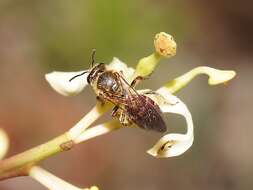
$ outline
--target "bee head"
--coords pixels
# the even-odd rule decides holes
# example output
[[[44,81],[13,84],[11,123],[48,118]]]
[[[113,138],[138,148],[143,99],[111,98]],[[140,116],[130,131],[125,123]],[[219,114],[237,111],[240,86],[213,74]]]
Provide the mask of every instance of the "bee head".
[[[85,73],[89,73],[87,79],[87,81],[89,84],[96,79],[98,73],[103,72],[105,69],[105,64],[103,63],[99,63],[94,66],[95,58],[94,59],[96,50],[94,49],[93,48],[91,59],[91,67],[90,69],[83,72],[71,78],[69,81],[70,82],[74,79],[85,74]]]
[[[104,63],[100,63],[96,65],[91,69],[89,74],[87,78],[87,81],[89,84],[93,81],[98,77],[98,73],[104,72],[105,70],[105,65]]]

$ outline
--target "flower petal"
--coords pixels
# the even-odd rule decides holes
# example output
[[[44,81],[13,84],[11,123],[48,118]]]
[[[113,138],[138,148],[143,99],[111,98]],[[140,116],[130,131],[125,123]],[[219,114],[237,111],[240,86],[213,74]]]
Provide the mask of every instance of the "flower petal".
[[[183,75],[176,78],[171,81],[170,81],[165,85],[171,93],[174,93],[180,90],[188,84],[192,80],[197,76],[201,74],[205,74],[209,76],[208,83],[210,85],[216,85],[220,84],[225,83],[235,77],[236,73],[235,71],[231,70],[220,70],[212,68],[205,66],[199,66],[201,67],[197,67],[184,74]]]
[[[121,127],[120,122],[119,124],[118,120],[112,120],[105,123],[92,127],[91,127],[86,130],[80,135],[76,138],[74,140],[75,144],[80,143],[87,140],[95,137],[98,136],[105,134],[113,130],[117,129]]]
[[[79,77],[77,77],[71,81],[69,81],[71,78],[85,71],[73,72],[58,72],[54,71],[56,72],[52,72],[45,75],[46,80],[48,81],[52,88],[62,95],[67,96],[75,95],[81,92],[88,83],[87,80],[88,73],[86,73],[83,75]]]
[[[207,67],[202,68],[205,69],[206,69],[206,73],[208,73],[209,77],[208,84],[211,85],[215,85],[223,83],[225,83],[235,77],[236,73],[235,71],[229,70],[220,70]]]
[[[8,137],[6,133],[3,129],[0,128],[0,159],[2,159],[6,154],[8,150],[9,146],[9,141]]]
[[[193,143],[194,138],[193,127],[193,123],[192,119],[191,114],[185,104],[178,98],[170,93],[167,88],[163,87],[157,90],[158,95],[153,94],[147,95],[151,98],[158,104],[160,108],[163,113],[174,113],[182,115],[186,119],[187,127],[187,133],[185,134],[171,133],[167,134],[160,139],[151,149],[147,151],[150,154],[155,157],[162,158],[169,157],[178,156],[182,154],[190,148]]]
[[[36,166],[34,166],[30,169],[29,174],[30,178],[31,177],[46,187],[51,190],[82,190],[82,188],[77,187],[67,182],[56,176],[45,170],[40,167]]]
[[[128,67],[127,64],[126,64],[120,60],[118,58],[114,57],[111,63],[108,65],[107,66],[108,69],[114,70],[118,72],[121,72],[122,71],[124,76],[127,78],[130,78],[133,74],[135,70],[131,67]]]
[[[73,140],[77,138],[79,136],[94,122],[100,117],[104,114],[110,109],[112,108],[112,105],[109,103],[105,103],[102,107],[99,101],[93,108],[90,112],[89,112],[74,126],[70,129],[69,128],[68,134],[69,138]]]

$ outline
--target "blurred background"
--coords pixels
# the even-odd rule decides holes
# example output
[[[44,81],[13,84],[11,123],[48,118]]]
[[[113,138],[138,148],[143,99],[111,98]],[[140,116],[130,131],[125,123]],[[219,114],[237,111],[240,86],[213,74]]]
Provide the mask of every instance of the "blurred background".
[[[249,0],[234,1],[224,0],[196,0],[186,1],[171,0],[167,1],[135,0],[123,1],[109,0],[105,1],[31,0],[1,0],[0,7],[0,126],[9,133],[11,144],[8,156],[10,156],[47,141],[67,130],[95,105],[95,96],[90,87],[78,96],[66,98],[53,91],[44,79],[45,73],[55,70],[69,71],[89,68],[91,49],[97,48],[96,61],[109,63],[115,55],[133,67],[140,58],[153,53],[153,36],[161,30],[173,35],[178,45],[177,56],[163,61],[149,80],[145,81],[140,87],[156,89],[169,80],[197,66],[203,65],[223,69],[232,69],[237,71],[237,77],[226,85],[222,85],[211,87],[207,85],[207,77],[199,77],[177,94],[188,106],[192,113],[195,126],[195,139],[193,147],[179,158],[156,159],[145,153],[160,137],[160,134],[149,132],[135,128],[125,128],[88,141],[65,153],[59,154],[42,162],[43,167],[60,177],[80,187],[87,187],[95,184],[102,189],[140,190],[171,189],[217,190],[252,189],[253,162],[253,131],[252,122],[253,104],[252,99],[253,65],[253,3]],[[25,190],[29,189],[46,190],[40,184],[27,177],[21,177],[0,182],[0,190]],[[166,120],[170,131],[185,132],[184,118],[169,114]]]

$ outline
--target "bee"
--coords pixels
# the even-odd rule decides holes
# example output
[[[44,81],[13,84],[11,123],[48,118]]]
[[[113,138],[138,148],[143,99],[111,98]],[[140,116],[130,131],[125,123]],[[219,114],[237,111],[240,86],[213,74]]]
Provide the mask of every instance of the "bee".
[[[134,88],[138,82],[139,82],[145,78],[138,76],[129,84],[124,77],[122,72],[111,70],[103,63],[98,63],[94,65],[95,50],[93,50],[92,56],[91,69],[73,77],[68,81],[71,81],[76,78],[88,72],[87,81],[90,84],[97,96],[97,99],[102,102],[109,101],[115,105],[112,112],[112,116],[118,118],[120,123],[124,126],[129,126],[135,124],[141,128],[161,132],[166,132],[166,125],[161,115],[160,107],[151,99],[143,94],[139,94]]]

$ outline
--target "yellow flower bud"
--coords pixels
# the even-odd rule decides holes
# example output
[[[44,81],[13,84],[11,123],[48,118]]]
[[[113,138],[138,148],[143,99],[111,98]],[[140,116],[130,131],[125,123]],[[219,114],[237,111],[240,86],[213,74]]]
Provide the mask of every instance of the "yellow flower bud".
[[[168,58],[173,56],[176,55],[176,51],[177,45],[172,36],[164,32],[159,32],[161,33],[156,34],[154,41],[154,44],[156,52],[160,55]]]

